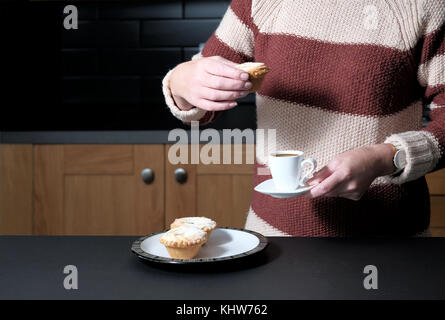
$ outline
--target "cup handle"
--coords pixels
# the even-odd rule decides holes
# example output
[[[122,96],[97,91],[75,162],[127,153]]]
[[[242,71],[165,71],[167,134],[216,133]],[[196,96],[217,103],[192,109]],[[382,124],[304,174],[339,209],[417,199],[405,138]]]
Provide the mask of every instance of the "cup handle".
[[[310,171],[306,173],[303,177],[300,178],[299,185],[304,187],[307,180],[307,177],[311,174],[316,170],[317,164],[316,160],[312,158],[308,158],[301,162],[301,169],[303,168],[305,164],[309,163],[312,167]]]

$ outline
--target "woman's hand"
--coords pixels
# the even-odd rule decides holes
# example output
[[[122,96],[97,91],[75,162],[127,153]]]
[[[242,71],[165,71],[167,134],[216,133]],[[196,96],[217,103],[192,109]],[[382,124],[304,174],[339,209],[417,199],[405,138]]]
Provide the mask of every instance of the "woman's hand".
[[[202,109],[210,111],[216,111],[230,109],[237,105],[235,99],[244,97],[248,94],[248,90],[252,87],[251,83],[247,81],[249,77],[248,73],[236,68],[237,64],[218,56],[202,58],[183,63],[177,66],[173,71],[170,78],[170,88],[174,99],[177,105],[180,109],[187,110],[195,106]]]
[[[389,144],[378,144],[350,150],[340,154],[333,159],[324,167],[314,174],[314,177],[308,181],[309,186],[319,183],[305,195],[310,198],[314,198],[323,196],[330,197],[341,197],[353,200],[359,200],[368,189],[373,180],[377,177],[390,174],[395,170],[393,164],[394,148]]]

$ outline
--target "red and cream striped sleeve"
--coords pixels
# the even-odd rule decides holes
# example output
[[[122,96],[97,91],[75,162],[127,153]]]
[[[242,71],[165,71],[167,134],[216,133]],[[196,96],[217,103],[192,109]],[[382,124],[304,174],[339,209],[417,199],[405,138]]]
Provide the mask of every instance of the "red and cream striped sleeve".
[[[412,131],[404,132],[392,135],[385,140],[385,142],[398,142],[405,148],[407,156],[407,165],[400,176],[390,178],[391,182],[396,183],[402,183],[416,179],[428,173],[445,167],[445,50],[445,2],[433,0],[423,0],[422,12],[423,20],[423,35],[421,45],[420,61],[418,71],[418,80],[420,84],[424,89],[424,103],[430,107],[430,115],[431,122],[424,128],[418,131]]]
[[[232,1],[216,30],[207,41],[202,51],[194,56],[192,60],[202,58],[200,57],[220,56],[237,63],[241,63],[249,61],[253,61],[254,47],[254,26],[251,14],[251,0],[232,0]],[[169,81],[172,70],[170,70],[163,79],[162,84],[162,88],[166,103],[173,115],[185,123],[189,123],[192,121],[199,121],[199,125],[204,125],[213,121],[220,115],[221,111],[212,112],[195,107],[188,111],[180,110],[176,105],[171,94],[169,85]]]

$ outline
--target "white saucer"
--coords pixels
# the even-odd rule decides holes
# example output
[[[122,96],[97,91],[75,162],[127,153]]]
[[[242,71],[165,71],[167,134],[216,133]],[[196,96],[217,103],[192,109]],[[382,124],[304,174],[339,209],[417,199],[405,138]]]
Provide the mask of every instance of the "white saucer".
[[[305,186],[297,188],[298,189],[282,191],[283,190],[277,190],[272,178],[261,183],[254,188],[255,191],[271,196],[277,198],[290,198],[300,196],[304,194],[308,191],[314,187],[314,185],[312,186]]]

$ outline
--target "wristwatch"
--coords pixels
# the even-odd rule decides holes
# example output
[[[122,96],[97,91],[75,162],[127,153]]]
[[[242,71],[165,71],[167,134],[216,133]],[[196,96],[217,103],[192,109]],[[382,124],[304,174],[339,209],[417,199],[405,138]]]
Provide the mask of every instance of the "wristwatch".
[[[393,143],[389,143],[394,147],[395,153],[393,159],[393,163],[396,169],[396,171],[392,175],[397,174],[404,169],[407,163],[406,160],[406,152],[402,145],[396,142],[391,142]]]

